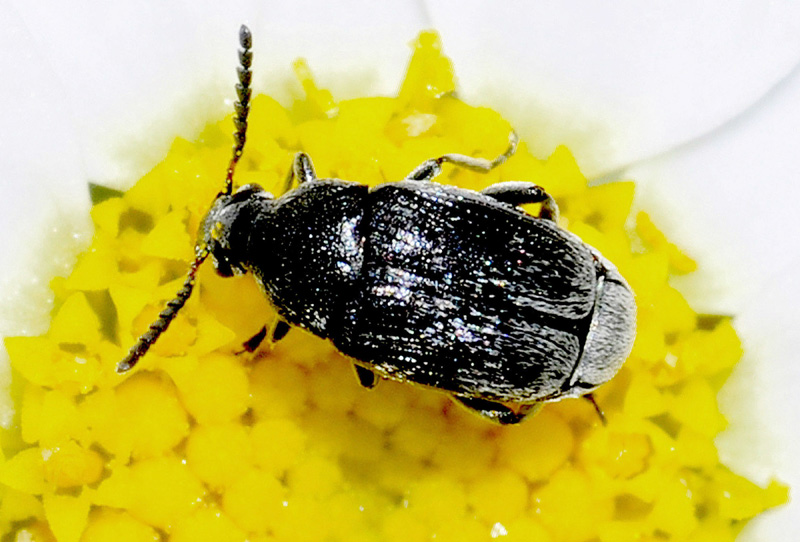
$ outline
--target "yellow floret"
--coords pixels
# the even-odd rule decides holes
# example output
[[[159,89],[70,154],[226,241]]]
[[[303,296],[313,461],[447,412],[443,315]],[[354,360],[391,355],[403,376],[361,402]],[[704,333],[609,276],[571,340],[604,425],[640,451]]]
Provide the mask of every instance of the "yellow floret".
[[[513,470],[518,472],[531,482],[546,480],[564,463],[572,452],[574,438],[568,425],[557,415],[545,409],[534,418],[528,422],[515,427],[506,427],[500,435],[500,454],[499,461]]]
[[[680,357],[681,363],[685,365],[688,371],[700,373],[707,376],[713,376],[723,371],[731,369],[739,360],[742,354],[741,342],[736,334],[730,319],[723,319],[710,331],[704,329],[695,331],[687,337],[682,346]]]
[[[20,415],[21,433],[23,440],[29,443],[36,443],[41,440],[46,444],[58,443],[74,436],[77,430],[77,408],[71,397],[59,391],[47,391],[37,386],[29,385],[24,390]]]
[[[490,470],[471,483],[467,491],[467,499],[472,509],[478,517],[493,525],[498,522],[505,524],[518,518],[529,505],[529,491],[528,486],[523,478],[507,470]]]
[[[544,527],[537,521],[531,518],[525,517],[503,525],[503,527],[507,534],[501,539],[505,542],[551,542],[553,539]]]
[[[437,475],[429,475],[418,481],[409,483],[406,497],[408,508],[429,524],[437,526],[442,524],[461,520],[467,510],[467,497],[463,484]]]
[[[533,492],[533,506],[539,518],[555,540],[567,542],[577,542],[591,539],[596,525],[610,519],[613,509],[613,503],[603,495],[595,492],[590,479],[582,472],[575,468],[565,467],[552,475],[544,486]]]
[[[181,519],[188,516],[201,502],[206,493],[202,482],[193,475],[184,461],[174,457],[145,460],[137,463],[131,467],[129,483],[120,488],[124,493],[124,497],[129,500],[128,509],[132,516],[144,522],[159,528],[168,529]]]
[[[103,232],[113,238],[117,236],[119,232],[119,224],[122,213],[125,209],[125,204],[122,198],[116,197],[99,203],[93,206],[90,212],[95,228],[96,234]]]
[[[624,409],[627,414],[634,417],[643,418],[649,418],[663,413],[666,409],[666,400],[659,389],[655,385],[654,381],[651,375],[645,371],[632,376],[624,400]]]
[[[65,287],[71,290],[84,290],[88,291],[103,290],[116,282],[118,268],[115,254],[101,248],[97,248],[82,255],[73,271],[64,283]]]
[[[669,411],[675,418],[689,428],[705,435],[716,435],[725,427],[726,423],[718,408],[715,391],[708,382],[697,378],[693,378],[687,382],[672,400],[672,404]]]
[[[57,343],[92,345],[100,339],[100,322],[96,314],[89,304],[85,294],[81,292],[76,292],[67,298],[54,317],[50,327],[49,335],[51,339]]]
[[[574,196],[582,193],[586,190],[587,180],[580,170],[576,162],[574,157],[567,147],[563,146],[559,146],[555,150],[547,159],[544,164],[543,177],[547,178],[548,183],[541,183],[554,198],[558,199],[564,197]]]
[[[417,515],[404,508],[398,508],[388,512],[385,517],[382,526],[382,538],[388,542],[427,542],[430,538],[430,530]]]
[[[59,446],[42,449],[45,479],[56,486],[61,488],[89,485],[99,480],[104,468],[104,461],[97,452],[83,448],[73,441],[69,441]]]
[[[324,498],[342,488],[343,480],[342,473],[339,467],[335,462],[323,457],[314,455],[306,455],[297,464],[288,470],[287,482],[295,494],[302,496],[315,496]]]
[[[397,98],[398,108],[423,111],[427,112],[433,109],[437,99],[446,94],[455,91],[453,67],[448,58],[441,54],[441,44],[438,34],[431,31],[421,32],[414,44],[415,48],[403,83]]]
[[[306,377],[302,369],[294,364],[288,363],[282,359],[268,359],[261,362],[253,368],[250,374],[250,384],[251,406],[258,419],[281,417],[296,416],[303,412],[307,404],[307,396]]]
[[[47,486],[44,477],[44,461],[41,448],[36,447],[23,450],[6,460],[0,467],[0,483],[14,490],[33,495],[38,495],[44,492]]]
[[[239,423],[228,423],[216,425],[201,425],[194,430],[187,441],[186,450],[186,462],[195,475],[213,489],[219,489],[230,485],[249,468],[251,461],[251,455],[250,443],[247,432]]]
[[[27,381],[40,386],[55,386],[58,382],[55,372],[55,364],[61,354],[54,342],[46,336],[39,337],[10,337],[3,340],[12,368],[19,372]]]
[[[669,482],[659,488],[658,495],[648,519],[655,528],[679,539],[685,538],[689,533],[697,527],[698,522],[691,492],[683,480],[677,479]]]
[[[173,211],[164,216],[147,235],[142,242],[141,249],[144,254],[164,258],[186,261],[193,259],[193,241],[189,235],[185,223],[186,215],[185,211]]]
[[[225,515],[219,510],[213,507],[200,508],[194,513],[177,521],[175,527],[170,536],[170,542],[246,542],[247,536],[245,532],[241,530]]]
[[[610,478],[630,478],[639,474],[647,468],[653,449],[650,439],[647,435],[632,431],[628,432],[602,429],[592,432],[584,442],[582,448],[582,458],[588,464],[594,464],[603,469]]]
[[[92,409],[95,413],[90,422],[96,439],[103,447],[119,456],[124,457],[130,454],[135,458],[154,457],[166,453],[184,439],[188,432],[189,426],[186,414],[178,399],[174,383],[161,376],[153,373],[140,373],[130,378],[116,388],[112,394],[100,392],[87,399],[90,405],[97,404]]]
[[[723,467],[718,467],[716,471],[715,496],[719,505],[719,515],[723,518],[734,520],[745,520],[756,516],[768,508],[784,503],[788,497],[788,488],[772,480],[767,487],[763,488],[750,481],[731,472]]]
[[[135,319],[139,317],[143,309],[147,306],[151,299],[150,290],[119,284],[109,287],[109,294],[115,306],[119,328],[127,332],[126,335],[129,336]],[[149,286],[151,287],[155,285],[155,279]]]
[[[274,418],[260,421],[253,426],[250,435],[254,462],[265,470],[278,475],[296,463],[299,459],[306,446],[307,434],[290,419]]]
[[[395,449],[418,459],[429,459],[441,441],[445,426],[445,421],[439,416],[435,415],[435,411],[426,409],[417,409],[410,412],[408,416],[399,423],[389,434],[389,441]]]
[[[17,522],[25,521],[33,518],[41,520],[44,519],[44,511],[42,503],[38,498],[28,493],[15,490],[9,487],[5,487],[0,498],[0,525]]]
[[[87,524],[90,505],[89,499],[83,495],[74,496],[46,493],[43,497],[43,502],[45,514],[48,524],[58,542],[78,542]]]
[[[460,423],[451,423],[441,434],[437,446],[429,462],[444,475],[465,482],[469,483],[485,474],[487,468],[494,460],[496,451],[492,441],[494,436],[486,426],[477,417],[463,409],[458,409]]]
[[[135,519],[125,512],[104,508],[99,508],[92,511],[89,517],[88,523],[80,542],[159,542],[160,538],[156,530],[144,523]]]
[[[636,225],[639,236],[655,250],[666,254],[669,259],[671,268],[678,274],[683,274],[692,272],[696,270],[697,266],[696,262],[684,253],[675,245],[667,241],[665,236],[654,224],[648,215],[643,212],[639,212],[636,217]]]
[[[202,358],[194,370],[178,378],[178,385],[182,401],[188,411],[199,423],[218,423],[231,421],[240,416],[246,411],[250,400],[248,390],[248,378],[238,359],[234,357],[217,354],[212,354]]]
[[[283,510],[286,497],[286,491],[278,479],[263,471],[256,469],[249,469],[230,486],[224,495],[223,508],[227,515],[242,529],[248,532],[266,533],[278,519]]]

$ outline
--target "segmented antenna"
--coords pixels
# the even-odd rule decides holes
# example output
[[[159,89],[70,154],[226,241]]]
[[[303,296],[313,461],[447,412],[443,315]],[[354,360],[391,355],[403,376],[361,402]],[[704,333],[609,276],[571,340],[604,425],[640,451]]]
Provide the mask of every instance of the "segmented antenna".
[[[118,363],[116,369],[117,373],[124,373],[133,368],[171,323],[190,297],[194,288],[199,267],[209,255],[209,249],[204,240],[198,240],[195,250],[196,256],[190,267],[183,285],[174,298],[170,300],[146,332],[142,334],[124,359]],[[242,154],[246,139],[247,119],[249,111],[251,94],[250,84],[252,76],[250,69],[252,62],[252,38],[249,28],[243,24],[240,29],[239,40],[242,48],[239,52],[240,67],[237,68],[239,83],[235,86],[238,98],[234,105],[236,114],[234,118],[235,125],[233,154],[228,166],[224,189],[217,197],[232,194],[234,169]]]
[[[173,299],[168,302],[166,307],[160,312],[158,317],[140,337],[124,359],[118,363],[116,369],[117,373],[124,373],[133,368],[141,357],[145,355],[151,346],[168,327],[179,311],[183,307],[193,291],[199,266],[208,257],[208,250],[199,252],[192,264],[182,287]]]
[[[233,135],[235,141],[233,149],[233,154],[228,167],[225,186],[223,194],[228,195],[232,194],[233,188],[233,176],[236,165],[240,158],[246,141],[247,119],[250,106],[251,90],[250,86],[252,75],[250,68],[252,63],[252,37],[248,26],[242,25],[240,29],[239,40],[242,48],[239,52],[240,67],[237,68],[239,83],[235,86],[238,99],[234,104],[235,112],[234,122],[236,130]]]

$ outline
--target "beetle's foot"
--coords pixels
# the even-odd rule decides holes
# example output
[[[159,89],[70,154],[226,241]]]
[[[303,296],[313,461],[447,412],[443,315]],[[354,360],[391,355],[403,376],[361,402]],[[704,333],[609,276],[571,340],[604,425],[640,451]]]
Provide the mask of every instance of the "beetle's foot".
[[[265,338],[267,333],[267,327],[263,326],[257,333],[244,342],[242,344],[242,349],[236,352],[236,355],[240,355],[246,353],[244,352],[250,353],[255,352],[261,344]]]
[[[527,417],[536,413],[541,409],[543,403],[535,403],[522,405],[515,410],[501,403],[478,398],[470,398],[457,396],[453,396],[453,399],[460,403],[469,410],[489,420],[502,425],[508,425],[520,423]]]
[[[291,329],[291,325],[287,322],[281,319],[279,319],[273,328],[271,336],[271,343],[275,343],[281,340],[288,334]]]
[[[582,398],[589,401],[593,406],[601,421],[603,426],[607,426],[608,423],[604,413],[596,401],[596,400],[592,392],[582,396]]]
[[[371,389],[375,387],[379,381],[379,377],[371,370],[359,365],[355,364],[353,366],[355,370],[358,380],[361,386],[367,389]]]
[[[263,326],[258,332],[242,344],[242,350],[236,352],[236,355],[240,355],[246,352],[251,353],[255,352],[262,344],[269,333],[270,339],[269,345],[272,345],[285,337],[291,329],[290,325],[282,319],[278,319],[276,323],[271,328],[272,330],[270,334],[267,326]]]

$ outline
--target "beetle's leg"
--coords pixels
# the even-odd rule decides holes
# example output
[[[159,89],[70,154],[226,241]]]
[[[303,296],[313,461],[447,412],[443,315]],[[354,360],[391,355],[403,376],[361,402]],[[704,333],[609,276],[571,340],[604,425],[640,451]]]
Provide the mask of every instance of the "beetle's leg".
[[[287,175],[284,186],[284,193],[288,192],[291,189],[293,181],[296,178],[299,184],[317,179],[310,156],[303,152],[298,152],[295,156],[290,170]]]
[[[360,384],[362,386],[365,388],[370,389],[374,388],[377,384],[379,380],[378,376],[371,370],[359,365],[355,364],[353,366]]]
[[[494,422],[504,425],[517,424],[529,416],[536,413],[542,408],[542,403],[536,403],[521,405],[518,411],[516,412],[504,404],[484,399],[453,396],[454,399],[471,411]]]
[[[418,180],[429,181],[441,173],[441,164],[447,162],[459,167],[482,173],[487,173],[502,164],[515,153],[518,142],[518,136],[513,130],[509,136],[509,145],[506,151],[492,160],[474,157],[458,154],[448,154],[435,158],[427,160],[411,172],[406,178],[406,180]]]
[[[516,206],[535,203],[541,203],[541,209],[539,213],[539,218],[550,220],[556,222],[558,219],[559,211],[558,206],[554,199],[541,187],[533,183],[516,181],[510,181],[495,184],[483,190],[483,194],[490,196],[498,201],[511,204]]]
[[[265,339],[267,332],[267,327],[263,326],[259,331],[243,343],[242,346],[243,350],[237,353],[247,352],[251,353],[255,351],[263,341]]]
[[[582,396],[582,398],[589,401],[593,406],[601,421],[603,426],[607,426],[607,420],[602,410],[596,401],[593,393],[589,393]]]
[[[283,319],[278,319],[274,326],[272,330],[271,338],[271,342],[275,343],[279,341],[285,337],[291,329],[291,325]]]
[[[242,344],[243,350],[238,353],[248,352],[251,353],[257,350],[268,334],[268,328],[266,325],[261,328],[262,329]],[[271,330],[270,337],[270,343],[273,344],[285,337],[287,333],[291,330],[291,326],[285,321],[283,319],[277,318],[274,324],[270,326]]]

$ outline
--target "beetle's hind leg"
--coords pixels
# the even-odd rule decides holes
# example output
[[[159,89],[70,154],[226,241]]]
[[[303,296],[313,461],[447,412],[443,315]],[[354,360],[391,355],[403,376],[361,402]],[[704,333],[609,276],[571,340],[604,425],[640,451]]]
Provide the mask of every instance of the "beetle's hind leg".
[[[410,180],[430,181],[441,173],[441,165],[446,162],[453,164],[453,165],[481,173],[487,173],[502,164],[515,153],[518,142],[518,136],[513,130],[509,136],[509,145],[504,153],[491,160],[459,154],[448,154],[435,158],[427,160],[414,169],[405,179]]]
[[[285,337],[291,329],[290,324],[278,317],[273,324],[269,326],[263,326],[259,331],[242,344],[243,350],[237,353],[249,352],[250,353],[256,351],[268,335],[270,338],[270,344],[274,344]]]
[[[498,201],[517,206],[526,204],[541,203],[541,209],[539,213],[539,218],[557,222],[559,214],[559,209],[557,204],[553,197],[548,194],[544,189],[534,183],[515,181],[509,181],[495,184],[483,190],[482,193],[491,197]]]
[[[502,425],[508,425],[520,423],[527,417],[536,413],[541,409],[542,403],[536,403],[521,405],[516,412],[509,407],[501,403],[479,398],[453,396],[453,399],[460,403],[469,410],[489,420]]]
[[[603,426],[607,426],[608,424],[607,420],[603,411],[597,402],[595,398],[593,393],[589,393],[581,397],[591,403]]]
[[[293,160],[292,166],[289,171],[285,180],[283,193],[288,192],[292,187],[294,179],[298,179],[298,184],[302,184],[306,182],[316,180],[317,178],[311,159],[305,152],[297,152]]]

